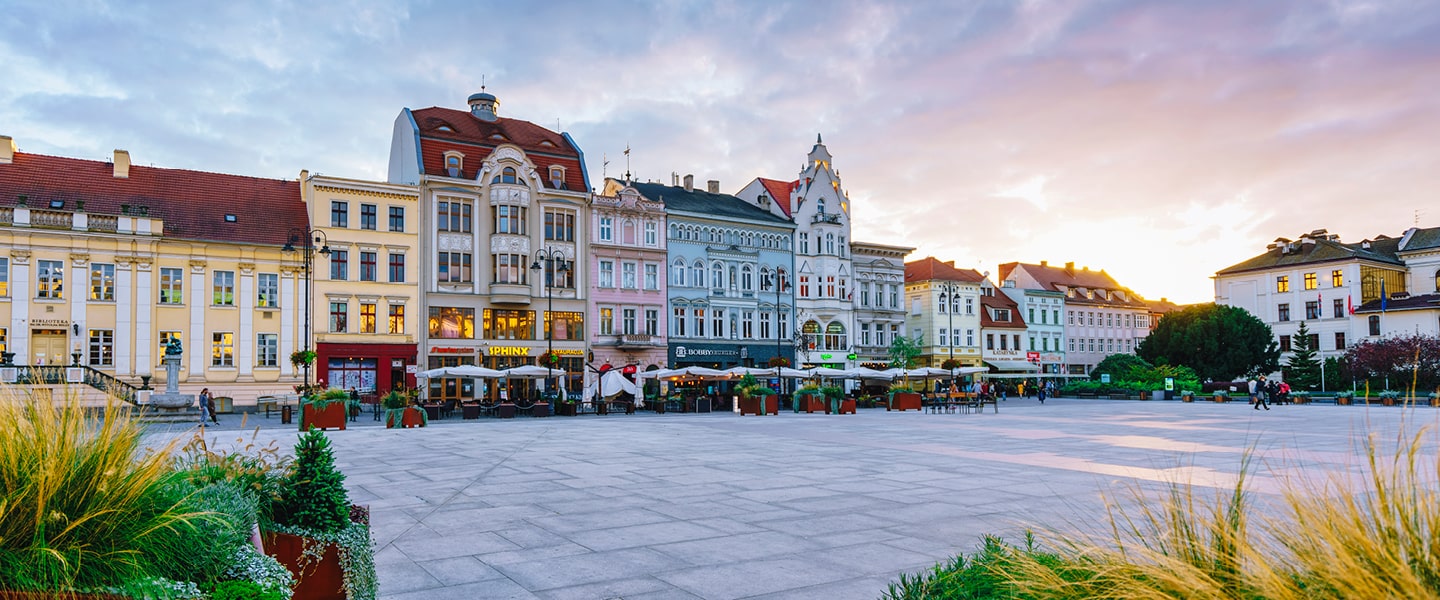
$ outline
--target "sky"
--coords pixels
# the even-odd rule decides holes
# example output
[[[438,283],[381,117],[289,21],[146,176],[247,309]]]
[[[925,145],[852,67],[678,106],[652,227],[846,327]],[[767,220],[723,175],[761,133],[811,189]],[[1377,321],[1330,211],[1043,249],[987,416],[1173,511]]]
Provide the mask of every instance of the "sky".
[[[1213,300],[1213,272],[1264,252],[1269,241],[1323,228],[1349,242],[1440,225],[1440,7],[1434,1],[1212,0],[1169,2],[1074,0],[903,2],[826,1],[246,2],[211,3],[3,0],[0,12],[0,135],[12,135],[21,151],[102,160],[125,148],[136,164],[294,179],[302,169],[342,177],[385,180],[392,123],[403,108],[464,107],[483,82],[501,101],[500,114],[569,132],[585,153],[593,188],[604,174],[670,183],[672,173],[718,180],[731,193],[756,177],[795,179],[818,134],[822,135],[850,197],[855,240],[915,246],[910,261],[931,256],[994,275],[1002,262],[1048,262],[1102,269],[1147,298],[1186,303]]]

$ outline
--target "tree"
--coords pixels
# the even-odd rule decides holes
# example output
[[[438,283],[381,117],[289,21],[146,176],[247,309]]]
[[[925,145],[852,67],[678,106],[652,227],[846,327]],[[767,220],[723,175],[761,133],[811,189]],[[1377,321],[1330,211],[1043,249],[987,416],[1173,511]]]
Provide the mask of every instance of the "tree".
[[[1291,348],[1292,354],[1287,363],[1283,378],[1296,390],[1313,390],[1318,387],[1320,376],[1320,364],[1309,329],[1305,321],[1301,321],[1292,340]]]
[[[1232,380],[1236,377],[1273,371],[1278,368],[1279,350],[1270,327],[1242,308],[1204,303],[1162,316],[1155,330],[1137,346],[1137,354],[1155,365],[1182,365],[1191,367],[1203,380]]]
[[[1113,354],[1102,359],[1092,371],[1090,375],[1093,380],[1099,380],[1102,374],[1111,374],[1111,382],[1128,381],[1134,381],[1140,379],[1143,373],[1153,368],[1151,364],[1142,358],[1131,354]]]
[[[892,367],[906,369],[914,368],[916,358],[921,354],[924,342],[922,334],[912,339],[897,335],[893,340],[888,353]]]
[[[1440,337],[1416,334],[1383,338],[1375,341],[1367,340],[1347,349],[1346,358],[1354,374],[1378,385],[1398,390],[1409,390],[1414,386],[1416,393],[1432,391],[1440,385]]]

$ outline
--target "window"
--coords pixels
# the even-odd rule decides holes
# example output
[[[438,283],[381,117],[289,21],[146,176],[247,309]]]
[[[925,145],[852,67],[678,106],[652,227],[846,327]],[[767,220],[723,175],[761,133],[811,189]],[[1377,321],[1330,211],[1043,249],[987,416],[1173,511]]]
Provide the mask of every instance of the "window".
[[[342,250],[332,250],[330,258],[330,280],[348,280],[348,251]]]
[[[233,271],[222,271],[216,270],[213,275],[212,296],[212,304],[218,306],[233,306],[234,302],[235,280]]]
[[[388,207],[389,223],[389,232],[405,232],[405,208],[402,206],[392,206]]]
[[[467,283],[472,282],[472,255],[468,253],[448,252],[439,252],[437,256],[437,281],[444,283]]]
[[[1286,322],[1290,320],[1290,308],[1288,303],[1278,305],[1278,321],[1282,322]]]
[[[113,366],[113,357],[114,331],[106,329],[90,329],[89,334],[89,366]]]
[[[574,241],[575,212],[565,210],[546,209],[544,215],[545,222],[544,227],[545,240],[564,241]]]
[[[802,232],[799,234],[800,250],[800,254],[809,254],[809,236],[807,232]]]
[[[1303,274],[1303,284],[1305,290],[1313,290],[1318,289],[1318,281],[1317,274],[1313,272]]]
[[[389,304],[388,323],[389,321],[388,333],[393,334],[405,334],[405,305],[401,304]]]
[[[637,289],[637,277],[636,264],[630,262],[622,263],[622,278],[621,280],[623,289]]]
[[[1335,350],[1342,350],[1346,348],[1345,332],[1337,332],[1334,334]]]
[[[673,308],[672,321],[674,328],[674,335],[678,337],[686,337],[686,311],[682,308]]]
[[[390,253],[388,263],[388,281],[394,283],[403,283],[405,280],[405,255],[402,253]]]
[[[750,292],[754,290],[754,273],[752,267],[746,263],[741,269],[740,289],[746,292]]]
[[[1035,342],[1036,338],[1032,336],[1028,338],[1028,342],[1027,351],[1035,351],[1037,350]]]
[[[181,268],[160,268],[160,279],[159,302],[163,304],[181,304],[183,299],[182,288],[183,274]]]
[[[162,349],[169,345],[171,340],[180,340],[182,337],[182,331],[165,331],[163,330],[158,332],[159,344]]]
[[[474,339],[475,321],[475,309],[470,308],[444,307],[432,306],[429,309],[428,321],[429,337],[439,339]],[[532,314],[527,311],[498,311],[509,313],[517,313]],[[485,316],[489,320],[492,311],[486,310]],[[515,339],[513,338],[496,338],[500,339]]]
[[[9,294],[8,286],[9,278],[9,269],[8,258],[0,258],[0,297],[8,296]]]
[[[712,263],[711,276],[711,287],[718,290],[724,288],[724,266],[719,261]]]
[[[1344,281],[1343,270],[1337,269],[1331,272],[1332,287],[1343,287]]]
[[[1345,309],[1345,303],[1343,299],[1337,299],[1332,300],[1332,317],[1336,318],[1340,318],[1344,317]]]
[[[674,286],[684,286],[686,281],[686,265],[683,260],[677,259],[671,268],[670,273],[671,277],[670,284]]]
[[[279,306],[278,274],[272,273],[259,273],[257,279],[257,306],[263,308],[273,308]]]
[[[835,245],[835,237],[833,233],[826,233],[826,248],[825,252],[832,255],[836,254]]]
[[[1035,321],[1035,311],[1033,307],[1031,308],[1027,308],[1027,320],[1032,323],[1036,322]]]
[[[1052,322],[1055,324],[1060,324],[1059,314],[1060,312],[1057,308],[1052,311]]]
[[[1368,330],[1370,336],[1380,336],[1380,317],[1373,315],[1368,317]]]
[[[599,263],[599,269],[598,286],[604,288],[613,288],[615,284],[614,281],[614,265],[613,261],[607,260],[601,260]]]
[[[870,307],[870,298],[871,282],[867,282],[860,283],[860,300],[859,305],[863,307]]]
[[[986,349],[993,350],[995,349],[994,334],[985,334],[986,344]]]
[[[377,280],[377,252],[360,251],[360,281],[373,282]]]
[[[599,335],[615,335],[615,330],[614,323],[615,323],[613,307],[604,306],[599,308]]]
[[[377,205],[371,204],[365,204],[361,203],[361,217],[360,228],[363,230],[369,230],[373,231],[377,229],[378,213]]]
[[[599,241],[608,242],[613,241],[613,218],[609,216],[601,216],[599,219],[599,226],[598,237]]]
[[[437,230],[460,233],[470,233],[472,229],[472,207],[469,202],[449,201],[439,201],[437,205]]]
[[[974,298],[967,297],[964,299],[965,303],[965,315],[974,315]]]
[[[1318,300],[1316,301],[1307,301],[1305,304],[1306,319],[1311,320],[1320,318],[1321,315],[1320,304]]]
[[[512,167],[506,167],[492,179],[491,183],[502,183],[513,184],[517,183],[517,177],[516,170]]]
[[[871,345],[871,323],[860,323],[860,345],[865,346]]]
[[[947,295],[943,293],[939,294],[939,299],[937,303],[937,311],[941,314],[945,314],[947,311]]]
[[[621,332],[626,335],[634,335],[636,332],[637,318],[637,310],[633,308],[626,308],[622,310],[622,327]]]
[[[1095,326],[1095,313],[1088,311],[1086,313],[1087,324],[1091,326]]]
[[[658,245],[658,225],[654,222],[646,222],[644,225],[644,244],[651,247]]]
[[[1289,285],[1288,276],[1278,276],[1276,279],[1276,292],[1289,292]]]
[[[212,366],[221,367],[234,367],[234,336],[233,332],[214,332],[212,335]]]
[[[899,287],[897,284],[887,284],[886,287],[888,291],[889,299],[889,306],[893,309],[897,309],[900,307],[898,291]]]
[[[522,340],[539,339],[536,333],[535,312],[527,310],[517,310],[485,309],[483,313],[484,321],[484,334],[487,339],[514,340]],[[472,315],[474,309],[466,309]]]
[[[91,263],[91,281],[90,300],[113,301],[115,292],[115,269],[113,264]]]
[[[372,334],[376,332],[376,303],[361,302],[360,305],[360,326],[359,333],[368,333]]]
[[[712,324],[712,332],[711,337],[719,339],[725,337],[724,327],[725,317],[725,309],[721,308],[716,308],[711,310]]]
[[[911,307],[911,314],[917,316],[922,314],[922,308],[920,299],[916,298],[912,298]]]
[[[1075,325],[1075,311],[1071,310],[1072,311],[1067,311],[1068,321],[1070,325]]]
[[[348,330],[348,301],[331,301],[329,304],[329,331],[333,333],[346,333]]]
[[[701,288],[705,287],[705,276],[706,270],[703,262],[697,260],[693,265],[691,270],[692,280],[692,287]]]
[[[703,308],[698,308],[693,310],[693,324],[692,329],[694,337],[704,337],[705,325],[704,319],[705,311]]]
[[[523,207],[504,205],[496,205],[494,209],[493,227],[496,234],[517,234],[522,235],[526,233],[525,217],[527,209]]]
[[[262,367],[274,367],[278,366],[278,341],[277,334],[269,333],[261,333],[257,335],[257,366]]]
[[[658,265],[654,264],[646,264],[644,267],[644,287],[648,290],[658,290]]]
[[[939,335],[938,340],[940,346],[949,346],[948,329],[942,327],[939,331]],[[862,327],[862,333],[864,330]]]
[[[37,298],[46,298],[59,299],[63,298],[63,285],[64,277],[62,261],[44,260],[37,260]]]
[[[331,213],[332,221],[331,227],[344,228],[348,227],[348,202],[338,201],[332,201]]]
[[[1280,335],[1279,340],[1280,352],[1287,352],[1291,351],[1291,335]]]
[[[995,314],[995,320],[998,322],[1010,322],[1010,309],[996,309]]]
[[[645,309],[645,334],[652,336],[658,335],[658,309]]]

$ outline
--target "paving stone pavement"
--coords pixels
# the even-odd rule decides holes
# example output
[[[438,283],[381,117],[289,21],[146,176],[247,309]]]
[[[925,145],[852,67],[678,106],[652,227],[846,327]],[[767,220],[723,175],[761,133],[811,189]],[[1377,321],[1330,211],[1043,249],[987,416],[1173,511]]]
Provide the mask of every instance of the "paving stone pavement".
[[[330,435],[354,502],[370,505],[382,599],[405,599],[878,598],[894,578],[975,548],[982,533],[1016,536],[1029,524],[1082,528],[1101,519],[1102,493],[1121,494],[1131,484],[1150,491],[1176,479],[1219,489],[1232,483],[1247,449],[1259,460],[1249,486],[1263,496],[1277,493],[1277,469],[1303,468],[1308,474],[1360,472],[1359,443],[1367,432],[1438,424],[1440,410],[1377,407],[1279,406],[1267,412],[1233,404],[1053,399],[1045,404],[1015,398],[1001,404],[999,414],[933,414],[863,410],[852,416],[793,414],[740,417],[730,413],[590,416],[563,418],[434,422],[424,429],[388,430],[366,424]],[[295,432],[257,418],[261,438],[292,446]],[[236,424],[209,433],[222,442],[239,431]]]

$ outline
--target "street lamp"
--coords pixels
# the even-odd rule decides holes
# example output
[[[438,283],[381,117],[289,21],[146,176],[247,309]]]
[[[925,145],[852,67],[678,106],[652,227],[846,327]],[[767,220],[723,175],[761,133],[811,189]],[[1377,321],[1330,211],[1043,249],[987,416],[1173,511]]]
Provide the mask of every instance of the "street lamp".
[[[781,323],[781,313],[782,295],[784,286],[783,277],[783,269],[777,266],[771,275],[761,280],[762,289],[773,289],[776,295],[775,311],[776,347],[776,358],[783,358],[783,335]],[[779,376],[778,366],[775,379],[780,383],[782,388],[784,379]],[[798,368],[798,364],[791,367]]]
[[[324,232],[316,229],[292,228],[282,251],[286,253],[302,252],[302,261],[305,280],[304,327],[303,351],[310,351],[310,341],[312,336],[311,323],[313,273],[312,266],[318,243],[318,253],[328,256],[332,253],[328,245],[328,238]],[[304,388],[309,389],[311,362],[306,362],[304,368]],[[303,246],[297,249],[296,242],[303,242]]]
[[[955,284],[947,281],[942,283],[940,288],[942,291],[942,303],[946,304],[945,309],[948,315],[948,321],[949,331],[946,337],[949,350],[949,362],[953,365],[954,357],[954,348],[956,344],[954,337],[956,332],[953,326],[953,317],[957,304],[954,298],[957,288]]]
[[[553,248],[546,248],[537,251],[530,267],[544,278],[543,282],[546,292],[547,308],[544,320],[544,326],[546,331],[547,355],[553,359],[553,291],[556,275],[570,271],[570,265],[560,250]],[[550,377],[547,372],[547,385],[549,393],[555,393],[555,386],[550,384]],[[554,366],[544,365],[549,369]]]

